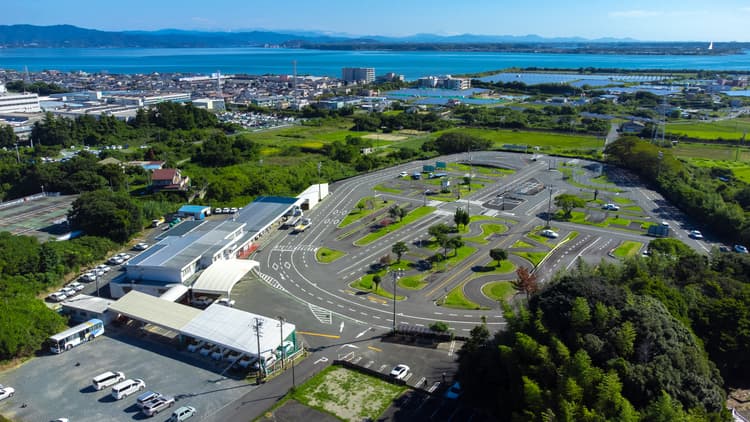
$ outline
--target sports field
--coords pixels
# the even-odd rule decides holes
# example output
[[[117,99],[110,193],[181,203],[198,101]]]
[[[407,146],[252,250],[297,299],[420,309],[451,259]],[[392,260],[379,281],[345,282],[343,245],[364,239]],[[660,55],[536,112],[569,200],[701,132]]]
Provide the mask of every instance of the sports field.
[[[16,204],[0,207],[0,231],[8,231],[14,234],[34,236],[42,240],[47,240],[64,234],[69,231],[66,223],[68,210],[78,195],[67,195],[63,196],[56,196],[30,197],[25,200],[21,200]]]
[[[681,143],[672,149],[673,154],[677,157],[685,159],[690,163],[696,166],[711,168],[723,168],[732,170],[735,177],[745,182],[750,183],[750,148],[719,144]]]
[[[726,140],[741,140],[750,130],[750,118],[737,118],[726,120],[713,122],[697,121],[681,121],[667,124],[666,131],[669,135],[676,136],[685,136],[691,138],[712,140],[720,138]]]

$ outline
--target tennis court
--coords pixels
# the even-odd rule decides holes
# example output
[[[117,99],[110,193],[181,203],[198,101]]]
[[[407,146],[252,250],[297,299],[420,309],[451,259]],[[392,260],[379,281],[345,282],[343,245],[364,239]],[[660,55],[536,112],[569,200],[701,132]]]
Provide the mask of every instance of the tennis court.
[[[8,231],[16,235],[25,235],[34,236],[43,241],[63,235],[70,231],[67,222],[67,215],[72,203],[79,195],[60,195],[52,193],[44,193],[6,202],[0,204],[0,231]]]

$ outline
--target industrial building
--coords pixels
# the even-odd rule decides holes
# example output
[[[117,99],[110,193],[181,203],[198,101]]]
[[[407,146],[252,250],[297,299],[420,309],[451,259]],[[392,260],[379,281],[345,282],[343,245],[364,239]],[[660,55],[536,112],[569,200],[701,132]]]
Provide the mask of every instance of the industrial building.
[[[4,84],[0,83],[0,113],[35,113],[41,111],[38,94],[33,93],[8,93]]]

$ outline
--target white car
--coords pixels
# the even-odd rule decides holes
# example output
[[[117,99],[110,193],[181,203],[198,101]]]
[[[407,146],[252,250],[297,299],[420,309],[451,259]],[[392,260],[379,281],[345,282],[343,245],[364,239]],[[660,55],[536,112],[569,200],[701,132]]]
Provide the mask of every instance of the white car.
[[[67,299],[67,295],[63,292],[62,291],[58,291],[51,294],[47,297],[52,301],[57,302],[61,302]]]
[[[399,364],[392,369],[390,373],[390,376],[396,379],[401,379],[405,378],[408,373],[410,369],[408,366],[403,364]]]
[[[617,211],[620,210],[620,207],[612,203],[608,203],[603,206],[602,209],[607,210]]]
[[[187,347],[188,352],[195,352],[201,348],[205,345],[205,341],[196,339],[197,340],[193,340]]]
[[[554,231],[549,229],[545,229],[540,232],[540,235],[545,237],[552,238],[558,238],[559,236],[559,234],[558,233]]]
[[[115,256],[108,259],[107,263],[111,265],[118,265],[122,264],[125,260],[122,258],[118,256]]]
[[[222,208],[215,208],[214,210],[214,214],[222,214]]]
[[[126,261],[131,258],[131,255],[130,255],[126,253],[121,253],[116,256],[120,258],[124,261]]]
[[[703,239],[703,236],[701,232],[697,230],[693,230],[689,232],[689,237],[690,237],[694,239]]]
[[[226,214],[230,213],[230,208],[223,208],[222,211],[222,213]]]
[[[236,207],[232,207],[230,210],[230,214],[231,213],[233,214],[238,212],[238,209]]]
[[[235,303],[235,300],[227,298],[221,298],[216,302],[217,304],[229,307],[234,307]]]
[[[59,291],[63,293],[69,298],[76,295],[78,293],[75,289],[67,287],[64,287]]]
[[[78,292],[82,291],[85,287],[84,285],[78,282],[72,282],[65,286],[67,288],[72,289],[77,292]]]
[[[134,245],[133,249],[136,250],[141,251],[145,250],[150,246],[146,243],[141,242]]]
[[[85,282],[91,282],[95,281],[96,277],[96,273],[94,272],[88,272],[84,274],[83,274],[80,279]]]
[[[13,396],[15,393],[15,389],[11,387],[7,387],[0,385],[0,400],[3,400]]]
[[[399,177],[401,178],[409,176],[408,175],[408,173],[404,171],[403,171],[399,173]]]
[[[96,269],[99,270],[103,271],[105,273],[109,272],[111,269],[111,267],[107,265],[103,264],[101,264],[97,266]]]

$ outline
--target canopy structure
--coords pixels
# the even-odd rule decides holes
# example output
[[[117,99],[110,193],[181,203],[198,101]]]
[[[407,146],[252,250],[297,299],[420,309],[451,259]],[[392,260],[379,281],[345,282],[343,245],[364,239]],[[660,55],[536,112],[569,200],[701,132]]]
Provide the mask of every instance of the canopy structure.
[[[251,356],[257,355],[259,350],[261,354],[268,351],[273,351],[282,344],[281,334],[285,339],[295,336],[295,325],[287,322],[281,326],[279,320],[253,314],[225,306],[215,304],[210,306],[181,329],[181,334],[207,341]],[[256,325],[259,329],[256,334]],[[260,339],[260,350],[258,343]]]
[[[179,331],[192,320],[201,314],[201,310],[165,300],[143,293],[133,290],[109,306],[110,311],[124,315],[128,317],[175,331]]]
[[[171,287],[166,292],[159,297],[160,299],[165,300],[172,302],[176,302],[177,301],[187,294],[189,290],[188,287],[182,284],[175,284],[167,287]]]
[[[203,272],[191,288],[194,293],[203,293],[229,296],[234,285],[241,280],[243,276],[253,269],[259,266],[258,261],[247,260],[229,259],[227,260],[217,260],[205,270]]]

